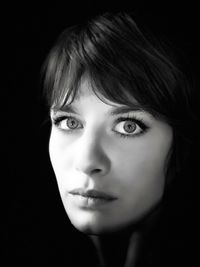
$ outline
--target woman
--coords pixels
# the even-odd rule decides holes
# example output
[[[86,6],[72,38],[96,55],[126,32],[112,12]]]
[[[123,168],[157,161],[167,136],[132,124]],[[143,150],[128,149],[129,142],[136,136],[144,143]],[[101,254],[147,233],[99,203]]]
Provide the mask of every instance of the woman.
[[[164,224],[173,194],[177,179],[182,175],[184,165],[188,158],[194,135],[192,127],[195,117],[191,107],[191,90],[184,76],[163,48],[155,40],[151,41],[141,32],[130,15],[124,13],[112,14],[106,14],[95,18],[84,25],[79,25],[65,30],[61,35],[49,54],[44,66],[45,76],[43,80],[52,122],[49,146],[50,157],[57,181],[60,194],[65,210],[72,225],[81,232],[87,234],[96,249],[96,256],[92,266],[175,266],[175,259],[166,242],[166,229]],[[75,262],[72,266],[78,266]]]

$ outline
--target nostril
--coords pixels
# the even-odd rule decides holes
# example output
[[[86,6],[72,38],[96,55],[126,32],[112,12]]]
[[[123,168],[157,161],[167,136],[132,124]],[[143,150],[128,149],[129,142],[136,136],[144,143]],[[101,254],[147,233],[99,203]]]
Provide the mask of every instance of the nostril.
[[[94,174],[100,173],[102,170],[100,169],[93,169],[91,173]]]

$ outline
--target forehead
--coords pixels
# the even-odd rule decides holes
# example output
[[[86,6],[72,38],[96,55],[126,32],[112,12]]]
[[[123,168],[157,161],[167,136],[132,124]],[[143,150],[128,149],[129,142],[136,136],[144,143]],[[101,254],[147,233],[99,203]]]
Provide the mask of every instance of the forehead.
[[[87,115],[92,114],[96,116],[98,113],[98,115],[113,116],[121,114],[123,114],[131,112],[138,112],[143,114],[143,116],[153,119],[153,116],[148,111],[144,110],[142,106],[134,99],[133,98],[132,104],[131,106],[117,103],[111,101],[107,99],[101,95],[96,95],[91,85],[89,80],[85,79],[81,82],[81,83],[78,89],[78,91],[75,98],[71,102],[67,100],[66,104],[57,109],[52,108],[52,113],[59,111],[68,113],[72,113],[80,115]]]
[[[74,99],[73,100],[69,98],[66,102],[60,109],[61,110],[69,110],[67,109],[73,107],[76,109],[90,109],[90,105],[93,109],[97,110],[98,107],[105,109],[115,108],[120,107],[129,108],[130,111],[131,107],[134,110],[138,110],[143,108],[139,105],[139,104],[134,98],[132,107],[112,101],[107,98],[101,94],[97,88],[94,89],[93,85],[91,83],[90,79],[83,77],[81,81],[77,91]]]
[[[116,93],[114,88],[111,88],[111,94],[117,95],[117,98],[111,96],[106,94],[106,89],[103,93],[100,85],[100,89],[87,73],[84,73],[80,79],[74,95],[73,96],[73,92],[67,96],[68,92],[67,89],[59,102],[53,104],[50,110],[51,112],[56,113],[60,111],[71,113],[76,113],[80,114],[87,109],[91,111],[90,106],[94,103],[92,112],[97,110],[97,103],[100,108],[100,110],[106,113],[106,109],[110,114],[115,115],[122,113],[127,113],[133,111],[139,111],[151,117],[151,118],[163,120],[164,119],[158,115],[154,110],[145,105],[145,106],[138,102],[134,96],[125,88],[121,88],[121,90]],[[116,112],[113,112],[113,108],[117,109]]]
[[[81,79],[80,86],[78,88],[77,93],[75,99],[75,101],[79,101],[84,98],[90,97],[90,96],[94,95],[94,91],[92,87],[91,82],[88,78],[84,77]]]
[[[69,97],[68,101],[66,103],[67,106],[69,103],[72,103],[72,105],[75,105],[89,98],[91,100],[98,101],[96,100],[103,102],[103,103],[114,107],[125,105],[118,102],[115,102],[109,99],[103,95],[97,87],[98,86],[95,86],[87,76],[83,76],[81,79],[80,84],[78,88],[74,99],[71,101],[72,99]],[[129,101],[131,98],[132,106],[135,107],[137,106],[137,108],[143,109],[141,105],[138,103],[134,97],[130,95],[129,97]],[[126,93],[126,90],[124,90],[124,93]]]

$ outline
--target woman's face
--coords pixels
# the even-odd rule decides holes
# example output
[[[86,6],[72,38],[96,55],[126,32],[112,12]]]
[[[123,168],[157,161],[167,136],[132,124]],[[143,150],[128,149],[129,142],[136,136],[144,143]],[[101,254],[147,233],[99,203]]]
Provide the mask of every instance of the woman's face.
[[[103,102],[95,95],[86,79],[81,84],[78,97],[72,103],[57,111],[51,109],[52,126],[49,147],[51,161],[56,177],[60,193],[65,209],[72,224],[81,231],[91,234],[99,234],[116,230],[138,221],[156,206],[162,198],[165,184],[165,175],[171,147],[172,143],[172,130],[169,125],[155,118],[147,112],[139,109],[136,104],[135,110],[123,105],[111,103],[107,104]]]

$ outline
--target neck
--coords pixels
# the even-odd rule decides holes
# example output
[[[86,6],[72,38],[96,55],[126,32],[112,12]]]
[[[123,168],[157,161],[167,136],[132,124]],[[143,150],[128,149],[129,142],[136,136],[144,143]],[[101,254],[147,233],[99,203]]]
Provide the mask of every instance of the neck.
[[[96,248],[100,263],[100,267],[108,267],[113,266],[117,267],[126,266],[125,263],[127,259],[131,257],[131,262],[135,262],[137,254],[139,245],[140,243],[141,235],[139,232],[135,231],[124,230],[117,233],[110,234],[106,235],[96,236],[91,236],[92,241],[93,241]]]
[[[143,223],[138,226],[133,226],[119,231],[115,233],[108,234],[96,236],[97,235],[90,236],[96,248],[100,264],[100,267],[132,267],[136,266],[136,263],[139,257],[140,252],[144,242],[142,241],[146,240],[148,235],[151,231],[155,224],[157,220],[158,214],[159,209],[158,209],[149,216],[148,219],[144,220]]]

